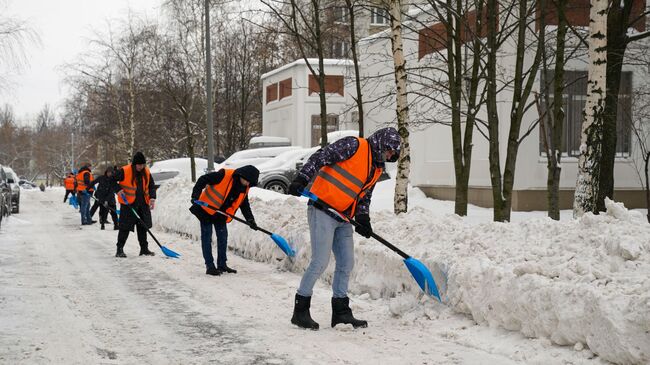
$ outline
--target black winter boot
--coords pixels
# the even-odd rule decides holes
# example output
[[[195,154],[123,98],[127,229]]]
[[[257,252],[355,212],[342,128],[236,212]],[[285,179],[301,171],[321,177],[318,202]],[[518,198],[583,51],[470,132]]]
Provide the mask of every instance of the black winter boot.
[[[147,246],[141,246],[141,247],[140,251],[139,256],[147,255],[145,256],[153,256],[156,254],[153,252],[149,251]]]
[[[222,270],[219,269],[213,266],[211,267],[206,269],[206,273],[207,275],[218,276],[222,274]]]
[[[309,312],[310,307],[311,297],[306,297],[296,294],[295,297],[295,303],[293,316],[290,323],[306,329],[319,330],[319,324],[312,319]]]
[[[119,230],[119,225],[118,224],[114,224],[114,226],[113,230]]]
[[[332,315],[331,326],[334,327],[338,324],[352,324],[354,328],[366,328],[368,325],[367,321],[363,320],[359,320],[354,317],[351,310],[349,306],[349,297],[340,298],[336,298],[332,297]]]
[[[122,248],[117,248],[117,251],[115,257],[124,258],[126,258],[127,257]]]
[[[237,273],[237,270],[231,268],[226,265],[222,266],[217,268],[223,272],[228,273]]]
[[[100,229],[103,230],[105,230],[105,224],[103,223],[101,223]]]

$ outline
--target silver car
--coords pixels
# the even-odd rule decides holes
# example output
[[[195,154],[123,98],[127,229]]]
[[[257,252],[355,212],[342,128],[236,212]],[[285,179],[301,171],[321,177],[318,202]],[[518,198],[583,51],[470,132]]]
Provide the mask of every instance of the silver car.
[[[314,147],[312,148],[287,151],[264,163],[257,166],[260,171],[258,186],[262,188],[284,194],[288,193],[288,188],[291,182],[295,177],[297,172],[311,155],[321,147]]]

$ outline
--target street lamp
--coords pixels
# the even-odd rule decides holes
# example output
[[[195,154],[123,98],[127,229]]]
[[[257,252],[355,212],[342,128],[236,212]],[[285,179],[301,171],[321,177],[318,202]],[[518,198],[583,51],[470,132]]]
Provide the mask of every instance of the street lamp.
[[[209,0],[205,0],[205,33],[206,55],[206,97],[207,119],[208,148],[207,169],[208,173],[214,171],[214,140],[212,113],[211,76],[210,45]]]

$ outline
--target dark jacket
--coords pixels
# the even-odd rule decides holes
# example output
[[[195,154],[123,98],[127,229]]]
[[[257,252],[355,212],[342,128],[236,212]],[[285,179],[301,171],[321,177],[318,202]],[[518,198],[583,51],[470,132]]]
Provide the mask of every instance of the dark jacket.
[[[240,193],[246,191],[246,186],[241,184],[239,177],[242,177],[251,183],[250,186],[255,186],[257,183],[259,171],[253,167],[254,171],[249,168],[253,166],[245,166],[235,170],[233,174],[233,185],[221,208],[224,211],[230,207]],[[195,184],[192,193],[192,201],[198,200],[204,188],[208,185],[218,184],[223,180],[225,173],[223,169],[218,171],[209,173],[200,177]],[[222,214],[218,213],[211,215],[204,210],[203,208],[196,204],[192,204],[189,210],[193,214],[203,223],[225,223],[226,219]],[[239,208],[247,221],[254,221],[254,217],[251,210],[249,202],[248,195],[246,195]]]
[[[115,192],[119,190],[119,186],[111,176],[109,177],[105,171],[105,174],[97,178],[90,183],[91,186],[98,185],[95,189],[95,198],[101,203],[108,201],[110,205],[115,205]]]
[[[136,199],[132,205],[122,205],[120,208],[120,218],[119,216],[120,229],[126,229],[132,231],[135,226],[139,221],[133,213],[131,208],[133,208],[144,222],[148,228],[152,228],[151,210],[150,212],[149,205],[145,202],[143,185],[144,181],[144,170],[138,173],[133,165],[133,176],[136,181]],[[116,171],[112,178],[115,183],[114,188],[116,189],[115,194],[120,190],[119,183],[124,177],[124,170],[121,168]],[[150,199],[156,199],[156,189],[153,177],[150,174],[148,187]]]

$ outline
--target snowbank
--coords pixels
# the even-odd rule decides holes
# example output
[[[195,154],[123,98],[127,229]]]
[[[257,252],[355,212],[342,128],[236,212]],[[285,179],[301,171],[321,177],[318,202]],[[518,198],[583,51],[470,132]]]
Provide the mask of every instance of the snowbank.
[[[372,221],[375,231],[435,271],[442,269],[447,272],[448,280],[443,302],[455,311],[471,315],[477,323],[521,332],[524,336],[547,338],[558,345],[571,345],[578,349],[585,347],[602,358],[620,364],[644,364],[650,362],[650,227],[641,213],[629,211],[620,204],[607,202],[608,213],[598,216],[588,214],[578,220],[553,221],[547,218],[532,218],[513,223],[480,223],[451,214],[438,214],[428,209],[418,190],[410,192],[418,197],[418,204],[407,213],[396,216],[389,211],[383,187],[378,186],[373,197]],[[302,273],[309,262],[310,252],[305,199],[285,196],[254,188],[251,192],[251,205],[259,225],[285,237],[297,250],[296,258],[289,259],[277,248],[271,239],[236,222],[229,225],[229,247],[240,256],[276,265],[279,269]],[[356,236],[356,266],[351,277],[350,292],[364,297],[391,298],[390,310],[394,315],[436,317],[429,313],[440,305],[422,295],[398,256],[376,242]],[[198,245],[200,235],[198,221],[188,212],[192,183],[175,180],[161,188],[154,218],[158,226],[193,237]],[[331,283],[334,259],[321,279]]]

